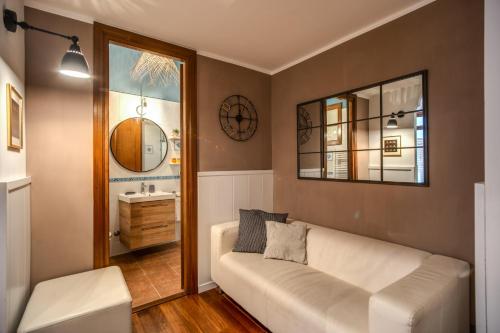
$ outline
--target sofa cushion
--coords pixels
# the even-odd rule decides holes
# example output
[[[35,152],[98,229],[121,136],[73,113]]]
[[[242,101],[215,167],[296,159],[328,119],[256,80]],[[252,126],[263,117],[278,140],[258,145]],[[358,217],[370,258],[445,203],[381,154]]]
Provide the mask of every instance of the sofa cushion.
[[[276,259],[293,261],[302,264],[307,264],[306,249],[306,238],[307,230],[305,225],[280,223],[272,221],[266,221],[266,228],[267,242],[264,254],[264,259]]]
[[[383,241],[348,233],[303,222],[296,221],[292,223],[304,223],[308,226],[307,243],[307,251],[308,265],[312,268],[319,270],[363,289],[371,293],[375,293],[407,275],[420,266],[424,259],[432,255],[427,252]]]
[[[287,261],[269,260],[264,259],[262,255],[256,254],[230,252],[221,256],[216,279],[220,287],[248,311],[273,332],[368,332],[368,307],[370,294],[362,289],[307,266]]]
[[[264,253],[266,245],[266,229],[265,220],[274,221],[284,223],[286,223],[287,214],[271,213],[259,210],[250,210],[240,209],[240,220],[237,241],[232,251],[238,252],[259,253]]]

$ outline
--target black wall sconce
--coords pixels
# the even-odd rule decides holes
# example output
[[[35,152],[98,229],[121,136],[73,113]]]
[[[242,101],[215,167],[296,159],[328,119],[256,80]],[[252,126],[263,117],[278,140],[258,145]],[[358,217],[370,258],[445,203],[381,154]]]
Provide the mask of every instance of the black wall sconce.
[[[34,30],[49,34],[70,40],[72,43],[62,59],[59,71],[62,74],[73,77],[80,78],[90,78],[89,69],[88,64],[79,46],[79,38],[76,36],[70,36],[35,27],[30,25],[26,21],[20,22],[17,21],[17,13],[11,10],[4,9],[3,16],[4,25],[7,30],[11,32],[16,32],[18,26],[25,30]]]
[[[399,127],[396,117],[399,118],[401,118],[405,116],[404,110],[403,112],[402,110],[396,113],[392,112],[390,118],[387,123],[386,128],[391,129],[395,129]]]

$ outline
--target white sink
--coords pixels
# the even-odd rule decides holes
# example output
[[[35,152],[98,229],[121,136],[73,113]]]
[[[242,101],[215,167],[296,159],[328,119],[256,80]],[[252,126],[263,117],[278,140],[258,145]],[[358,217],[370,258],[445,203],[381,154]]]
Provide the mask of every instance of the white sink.
[[[143,193],[128,194],[130,195],[124,194],[119,194],[119,200],[125,202],[129,203],[144,202],[160,200],[173,199],[175,199],[175,193],[169,192],[155,191],[157,192],[151,193],[147,193],[141,194]]]

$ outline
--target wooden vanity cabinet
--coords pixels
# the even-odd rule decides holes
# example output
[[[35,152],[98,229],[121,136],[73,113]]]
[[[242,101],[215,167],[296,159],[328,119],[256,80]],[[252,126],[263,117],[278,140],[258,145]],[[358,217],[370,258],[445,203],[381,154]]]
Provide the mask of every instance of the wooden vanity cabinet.
[[[165,243],[170,242],[175,240],[175,199],[167,199],[154,201],[130,203],[119,201],[120,241],[132,250]]]

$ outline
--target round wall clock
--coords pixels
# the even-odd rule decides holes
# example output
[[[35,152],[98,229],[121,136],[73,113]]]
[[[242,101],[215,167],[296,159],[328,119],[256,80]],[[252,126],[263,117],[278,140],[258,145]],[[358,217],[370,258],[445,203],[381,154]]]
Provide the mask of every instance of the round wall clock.
[[[220,106],[219,115],[219,120],[222,128],[227,135],[232,139],[238,141],[245,141],[251,138],[254,134],[257,128],[258,122],[258,118],[256,110],[252,102],[244,96],[238,95],[232,95],[224,100]]]
[[[311,137],[312,131],[312,121],[309,113],[305,108],[301,107],[299,107],[298,114],[298,136],[299,144],[302,145],[309,141]]]

